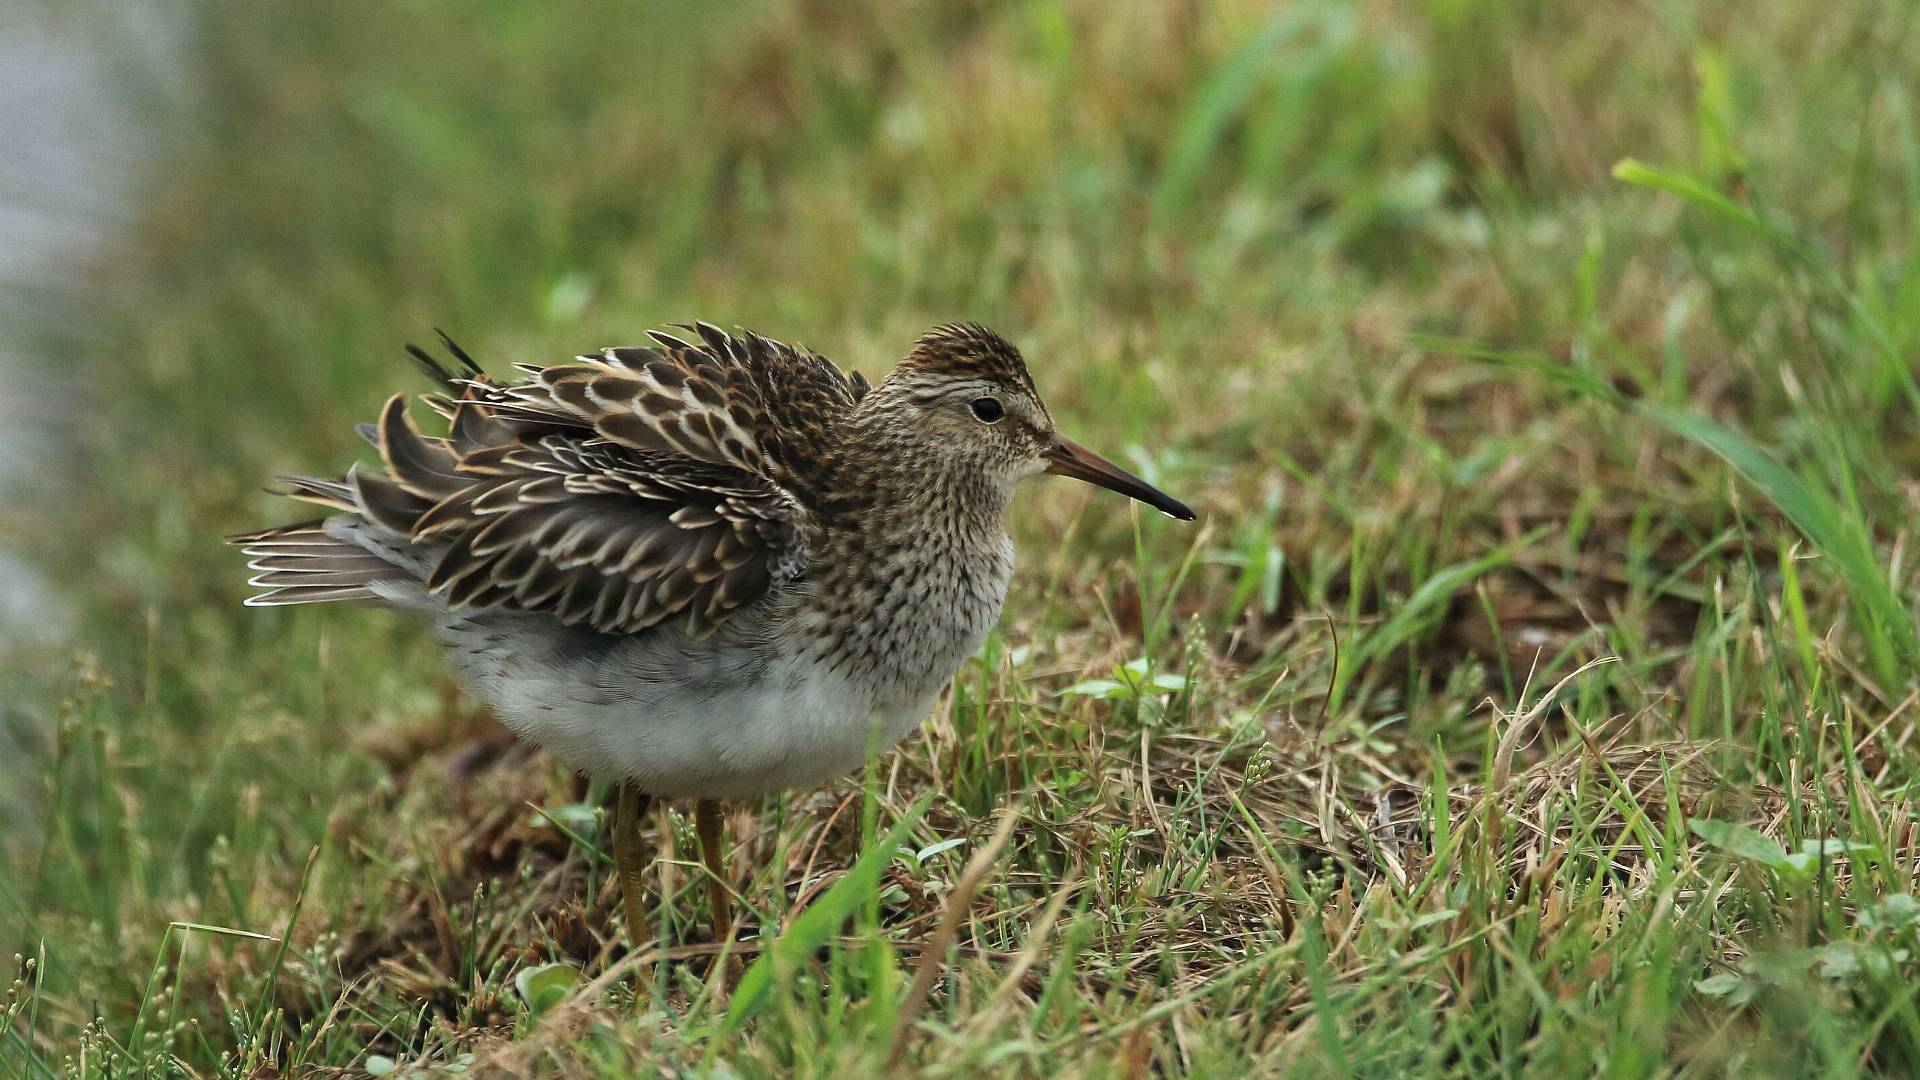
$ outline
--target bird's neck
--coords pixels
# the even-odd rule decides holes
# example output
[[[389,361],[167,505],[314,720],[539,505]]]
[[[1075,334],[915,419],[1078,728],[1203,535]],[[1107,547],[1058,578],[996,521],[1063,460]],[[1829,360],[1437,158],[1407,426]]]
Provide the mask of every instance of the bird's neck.
[[[934,694],[978,647],[999,616],[1013,568],[1013,549],[1005,521],[1011,491],[963,468],[940,467],[941,455],[903,452],[871,458],[857,477],[847,477],[844,503],[828,516],[818,557],[812,558],[805,619],[819,631],[814,647],[826,663],[874,683],[884,692],[911,698]]]

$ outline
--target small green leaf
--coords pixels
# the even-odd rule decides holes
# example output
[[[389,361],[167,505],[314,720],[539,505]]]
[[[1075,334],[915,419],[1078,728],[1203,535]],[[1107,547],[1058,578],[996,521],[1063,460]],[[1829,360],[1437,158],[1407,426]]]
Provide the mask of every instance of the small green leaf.
[[[564,1001],[579,979],[579,971],[566,963],[551,963],[523,970],[515,977],[515,988],[531,1016],[539,1016]]]
[[[966,837],[956,837],[927,846],[914,854],[914,861],[916,865],[922,864],[931,857],[956,848],[966,843]]]
[[[1908,949],[1889,949],[1853,942],[1833,942],[1820,949],[1820,973],[1827,978],[1847,978],[1863,972],[1877,976],[1891,975],[1896,966],[1909,958]]]
[[[1711,845],[1736,857],[1753,861],[1772,868],[1780,868],[1788,864],[1788,855],[1777,841],[1743,825],[1709,819],[1695,818],[1688,821],[1689,830]]]
[[[592,805],[575,803],[541,807],[531,822],[536,827],[552,826],[578,837],[592,839],[599,831],[599,810]]]
[[[1920,921],[1920,902],[1910,895],[1897,893],[1888,896],[1872,907],[1861,911],[1859,922],[1861,926],[1868,929],[1901,929]]]
[[[383,1055],[374,1054],[367,1057],[363,1064],[364,1071],[371,1077],[382,1077],[392,1074],[398,1066],[395,1060]]]
[[[1804,984],[1805,979],[1821,958],[1821,949],[1808,947],[1800,948],[1762,951],[1749,956],[1743,965],[1746,974],[1776,986],[1796,987]]]
[[[1456,917],[1460,913],[1454,908],[1426,913],[1414,920],[1410,925],[1409,929],[1418,930],[1444,922]]]
[[[1127,687],[1121,683],[1110,680],[1098,679],[1081,682],[1067,687],[1060,692],[1062,696],[1080,696],[1110,698],[1127,692]]]
[[[1830,978],[1844,978],[1858,973],[1861,969],[1860,957],[1849,943],[1834,942],[1827,945],[1820,950],[1820,958],[1819,969],[1822,976]]]
[[[1709,997],[1732,998],[1741,993],[1751,994],[1751,984],[1739,974],[1723,973],[1693,982],[1693,986],[1696,991]]]
[[[1816,858],[1824,856],[1830,859],[1849,855],[1866,853],[1876,850],[1872,845],[1847,841],[1836,838],[1803,840],[1799,846],[1800,850]]]
[[[1896,965],[1904,964],[1911,958],[1910,950],[1902,948],[1887,949],[1875,947],[1867,947],[1861,954],[1862,966],[1872,974],[1884,976],[1892,973]]]

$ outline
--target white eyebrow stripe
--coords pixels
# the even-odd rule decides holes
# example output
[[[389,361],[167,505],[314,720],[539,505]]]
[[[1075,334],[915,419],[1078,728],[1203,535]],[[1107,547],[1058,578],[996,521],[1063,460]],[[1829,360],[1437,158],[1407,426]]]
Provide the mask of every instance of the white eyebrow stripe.
[[[946,384],[938,388],[918,389],[910,393],[916,403],[924,405],[945,401],[969,401],[984,396],[992,396],[1000,399],[1005,403],[1007,396],[999,386],[980,380],[970,380],[966,382]]]

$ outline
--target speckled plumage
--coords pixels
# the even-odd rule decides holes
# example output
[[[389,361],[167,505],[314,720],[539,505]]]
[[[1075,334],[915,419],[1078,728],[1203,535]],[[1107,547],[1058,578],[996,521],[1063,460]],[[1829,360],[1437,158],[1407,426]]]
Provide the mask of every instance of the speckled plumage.
[[[650,794],[715,799],[815,784],[845,772],[907,733],[999,616],[1014,564],[1005,518],[1016,480],[1047,469],[1089,479],[1190,519],[1185,507],[1058,435],[1018,351],[996,333],[968,323],[936,328],[877,386],[805,349],[698,323],[645,347],[613,348],[499,384],[448,341],[466,371],[457,375],[414,349],[447,392],[427,400],[450,421],[446,438],[421,435],[396,395],[366,434],[381,452],[384,469],[356,468],[340,479],[286,478],[292,495],[343,511],[331,517],[235,537],[253,559],[258,605],[365,599],[430,612],[460,680],[517,731],[582,770],[615,776]]]

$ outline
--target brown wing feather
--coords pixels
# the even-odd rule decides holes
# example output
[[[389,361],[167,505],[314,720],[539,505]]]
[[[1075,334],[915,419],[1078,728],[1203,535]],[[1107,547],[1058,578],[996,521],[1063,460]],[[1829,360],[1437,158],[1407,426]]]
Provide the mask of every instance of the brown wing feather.
[[[708,323],[686,325],[695,341],[660,331],[651,332],[652,345],[613,348],[551,368],[524,368],[531,378],[509,386],[472,382],[490,417],[531,441],[537,434],[587,432],[633,450],[729,468],[770,481],[810,508],[825,462],[822,457],[871,385],[857,373],[845,372],[818,354],[747,332],[730,334]]]
[[[461,484],[428,506],[407,500],[407,531],[416,540],[447,544],[425,584],[452,605],[542,611],[575,625],[628,634],[677,617],[702,637],[804,565],[798,507],[771,482],[726,465],[643,451],[605,441],[572,441],[558,434],[507,447],[477,447],[483,468],[470,474],[450,448],[451,463],[392,406],[382,415],[381,443],[391,471],[374,484],[356,473],[362,494],[384,499],[369,515],[386,523],[405,500],[415,499],[452,479]]]
[[[381,452],[385,469],[354,468],[343,480],[289,479],[294,496],[357,512],[439,554],[425,585],[450,605],[540,612],[606,632],[629,633],[680,618],[701,636],[804,571],[813,497],[828,447],[869,384],[809,351],[698,322],[686,328],[698,342],[654,332],[651,345],[617,348],[550,368],[519,366],[530,377],[513,384],[495,383],[453,346],[468,377],[459,376],[414,349],[414,356],[448,391],[425,400],[450,423],[445,439],[421,434],[396,395],[365,433]]]

